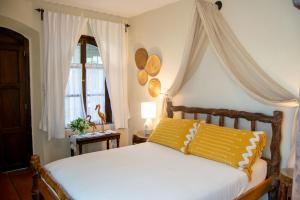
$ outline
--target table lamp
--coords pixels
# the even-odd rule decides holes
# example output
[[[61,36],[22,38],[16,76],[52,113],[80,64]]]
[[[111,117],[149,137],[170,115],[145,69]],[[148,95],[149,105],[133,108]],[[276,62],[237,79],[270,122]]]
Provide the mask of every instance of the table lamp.
[[[141,115],[142,119],[146,119],[145,123],[144,124],[144,134],[146,135],[150,134],[153,128],[152,119],[154,119],[156,116],[156,103],[154,102],[142,102],[141,105]]]

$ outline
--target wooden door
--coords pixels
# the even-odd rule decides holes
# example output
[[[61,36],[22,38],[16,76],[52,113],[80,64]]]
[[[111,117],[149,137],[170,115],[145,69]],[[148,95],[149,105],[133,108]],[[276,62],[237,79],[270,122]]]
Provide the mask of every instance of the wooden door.
[[[32,154],[31,120],[30,109],[30,94],[29,71],[29,61],[28,40],[20,34],[8,29],[0,27],[0,171],[5,171],[12,170],[29,166],[29,161]]]

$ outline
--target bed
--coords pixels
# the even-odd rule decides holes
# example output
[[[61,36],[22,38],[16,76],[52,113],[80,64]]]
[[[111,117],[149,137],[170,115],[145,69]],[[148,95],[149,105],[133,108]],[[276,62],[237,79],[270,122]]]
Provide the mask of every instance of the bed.
[[[283,113],[275,110],[273,116],[257,113],[220,109],[194,108],[182,106],[173,106],[171,101],[167,103],[168,117],[172,118],[176,112],[180,112],[182,118],[192,115],[195,120],[202,114],[206,114],[206,122],[211,124],[213,116],[218,117],[220,126],[225,126],[226,117],[234,119],[234,128],[239,128],[239,119],[245,119],[251,122],[251,130],[256,130],[256,121],[272,124],[272,136],[270,148],[271,154],[271,159],[264,158],[258,159],[253,167],[253,174],[250,182],[246,174],[229,166],[214,161],[191,155],[186,155],[164,146],[150,142],[116,149],[91,153],[64,159],[42,166],[37,155],[32,156],[31,164],[34,170],[32,195],[34,199],[40,199],[42,195],[43,199],[107,199],[111,200],[122,199],[128,200],[143,199],[166,199],[179,200],[207,199],[211,200],[224,199],[234,199],[238,200],[251,199],[257,199],[267,192],[270,199],[277,199],[279,171],[280,167],[280,152],[281,128]]]

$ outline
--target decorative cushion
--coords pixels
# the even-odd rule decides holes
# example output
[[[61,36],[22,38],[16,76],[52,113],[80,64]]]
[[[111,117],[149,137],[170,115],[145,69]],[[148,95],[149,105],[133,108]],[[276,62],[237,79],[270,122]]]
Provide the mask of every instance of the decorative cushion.
[[[244,130],[240,130],[236,129],[201,123],[200,127],[197,132],[195,136],[188,146],[188,153],[206,158],[212,160],[224,163],[243,171],[248,175],[250,181],[252,172],[251,167],[255,163],[256,159],[260,157],[263,149],[266,143],[266,137],[264,132],[260,131],[255,131],[255,132]]]
[[[198,120],[181,119],[177,119],[165,118],[160,120],[160,122],[155,129],[149,138],[148,141],[149,142],[157,143],[180,151],[184,153],[186,153],[187,149],[187,147],[189,143],[197,131],[199,122]]]

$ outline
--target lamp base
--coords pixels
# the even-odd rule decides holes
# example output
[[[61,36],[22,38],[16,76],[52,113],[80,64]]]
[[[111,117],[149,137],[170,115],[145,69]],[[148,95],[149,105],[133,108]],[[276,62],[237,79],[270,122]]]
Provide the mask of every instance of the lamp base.
[[[144,130],[144,136],[149,136],[152,132],[152,130]]]
[[[151,134],[152,132],[153,124],[152,123],[152,119],[147,119],[145,123],[144,124],[144,135],[147,136]]]

